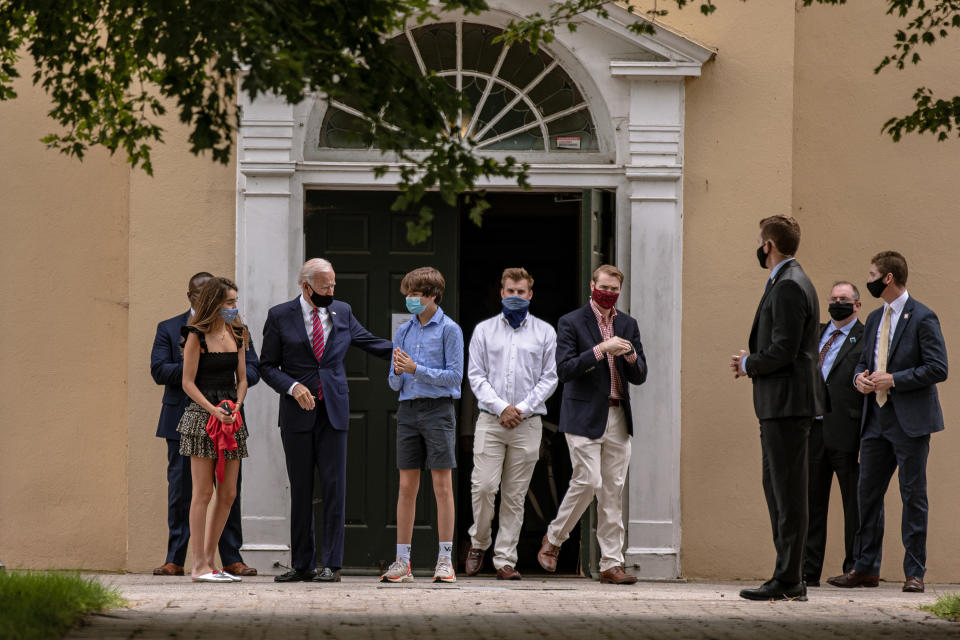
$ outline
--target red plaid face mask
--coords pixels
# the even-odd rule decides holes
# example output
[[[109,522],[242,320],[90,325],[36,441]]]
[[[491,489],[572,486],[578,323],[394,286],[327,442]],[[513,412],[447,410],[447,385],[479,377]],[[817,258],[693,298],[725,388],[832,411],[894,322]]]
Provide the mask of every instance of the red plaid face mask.
[[[592,290],[592,298],[595,303],[602,308],[607,309],[612,308],[615,304],[619,296],[619,292],[613,292],[597,289]]]

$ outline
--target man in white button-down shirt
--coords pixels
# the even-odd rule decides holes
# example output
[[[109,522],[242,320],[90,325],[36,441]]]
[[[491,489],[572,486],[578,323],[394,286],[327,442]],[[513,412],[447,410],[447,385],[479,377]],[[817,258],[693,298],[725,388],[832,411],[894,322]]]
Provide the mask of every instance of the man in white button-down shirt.
[[[522,576],[516,571],[517,545],[523,520],[525,498],[539,454],[541,438],[541,416],[546,413],[545,402],[557,388],[556,356],[556,333],[552,326],[528,313],[534,280],[524,268],[509,268],[504,270],[501,280],[502,313],[480,323],[475,329],[470,343],[468,377],[480,409],[474,440],[474,467],[471,480],[474,523],[470,529],[471,544],[466,563],[466,575],[474,575],[481,569],[486,551],[491,545],[494,502],[498,489],[501,493],[499,524],[493,560],[498,579],[519,580]]]

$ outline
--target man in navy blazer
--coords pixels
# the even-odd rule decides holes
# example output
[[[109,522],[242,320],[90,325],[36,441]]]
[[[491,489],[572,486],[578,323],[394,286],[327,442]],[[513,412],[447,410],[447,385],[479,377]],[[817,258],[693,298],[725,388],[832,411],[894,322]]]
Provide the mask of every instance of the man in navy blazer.
[[[573,469],[572,477],[556,516],[547,528],[537,560],[546,571],[555,571],[560,548],[596,495],[598,503],[597,539],[602,556],[599,565],[602,583],[631,584],[636,582],[636,577],[624,571],[622,507],[621,499],[631,454],[632,416],[629,394],[629,383],[642,384],[648,374],[636,319],[614,308],[622,286],[623,274],[613,265],[602,265],[594,271],[591,283],[591,302],[559,319],[556,354],[558,378],[563,384],[559,431],[565,433]]]
[[[349,397],[344,358],[349,347],[353,345],[387,361],[392,355],[392,342],[372,335],[354,318],[350,304],[334,300],[335,273],[331,264],[324,259],[311,259],[304,264],[299,274],[300,296],[270,309],[265,324],[260,372],[267,384],[280,394],[279,420],[291,495],[291,542],[292,570],[274,579],[278,582],[318,581],[339,583],[342,564],[345,517],[347,432],[349,425]],[[322,485],[323,517],[323,570],[318,574],[313,515],[314,468],[319,470]]]
[[[938,318],[934,312],[910,296],[905,288],[908,273],[906,259],[898,252],[886,251],[872,257],[867,286],[873,296],[883,298],[884,305],[870,314],[864,328],[864,349],[854,374],[854,385],[864,396],[861,423],[861,464],[858,491],[860,514],[854,568],[846,574],[829,579],[830,584],[841,587],[878,586],[884,525],[883,514],[884,495],[894,471],[899,469],[899,483],[903,508],[901,529],[905,555],[903,565],[905,577],[903,592],[923,592],[926,567],[926,540],[928,509],[926,489],[926,463],[929,451],[930,434],[945,429],[936,384],[946,380],[948,372],[947,353]]]
[[[182,388],[183,355],[180,346],[182,329],[188,322],[203,286],[212,276],[209,272],[200,272],[191,277],[188,286],[188,297],[191,307],[188,311],[159,323],[151,354],[151,374],[156,383],[165,387],[156,436],[165,439],[167,444],[168,514],[168,548],[165,564],[154,570],[154,575],[182,575],[188,542],[190,537],[189,515],[192,493],[191,458],[179,454],[180,438],[177,427],[189,400]],[[224,569],[233,575],[252,576],[257,574],[256,569],[246,566],[240,554],[242,544],[240,480],[238,475],[237,494],[219,543],[219,550]],[[245,355],[248,388],[260,382],[258,358],[251,340]]]

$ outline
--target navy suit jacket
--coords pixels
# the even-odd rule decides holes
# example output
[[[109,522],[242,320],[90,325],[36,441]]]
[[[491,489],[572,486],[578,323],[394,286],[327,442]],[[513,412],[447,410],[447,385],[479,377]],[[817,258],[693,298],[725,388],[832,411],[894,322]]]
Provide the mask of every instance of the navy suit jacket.
[[[945,429],[936,384],[947,379],[948,369],[946,348],[938,318],[932,310],[910,296],[905,303],[888,352],[887,371],[893,374],[894,386],[888,392],[900,426],[908,436],[919,437]],[[875,371],[874,355],[879,325],[882,319],[883,306],[870,314],[865,322],[863,351],[853,377],[866,370]],[[864,395],[861,428],[865,426],[869,403],[875,403],[875,393]]]
[[[176,428],[190,399],[182,390],[183,357],[181,347],[181,328],[186,326],[190,314],[189,310],[185,313],[158,323],[157,330],[151,354],[151,375],[156,383],[165,387],[156,436],[172,440],[180,441],[180,435]],[[245,357],[248,388],[257,384],[260,379],[258,357],[251,338]]]
[[[593,352],[593,347],[603,341],[594,312],[589,304],[561,317],[558,324],[556,356],[558,378],[563,384],[559,431],[596,439],[601,437],[606,429],[611,385],[610,371],[605,356],[598,361]],[[628,363],[622,355],[615,358],[615,366],[621,379],[624,397],[623,404],[629,434],[632,435],[632,415],[629,397],[629,383],[642,384],[647,378],[647,368],[636,320],[619,309],[614,319],[614,335],[630,341],[636,351],[637,359],[635,364]]]
[[[320,362],[315,357],[305,326],[299,296],[293,300],[277,305],[269,310],[264,327],[262,353],[260,364],[262,375],[267,384],[280,394],[279,427],[296,431],[308,431],[314,428],[316,408],[311,411],[303,410],[288,391],[295,382],[300,382],[315,394],[321,382],[328,417],[334,429],[346,431],[349,426],[349,395],[346,374],[343,362],[348,346],[356,346],[382,359],[390,359],[393,347],[392,342],[372,335],[356,319],[349,304],[335,299],[328,308],[333,325]]]

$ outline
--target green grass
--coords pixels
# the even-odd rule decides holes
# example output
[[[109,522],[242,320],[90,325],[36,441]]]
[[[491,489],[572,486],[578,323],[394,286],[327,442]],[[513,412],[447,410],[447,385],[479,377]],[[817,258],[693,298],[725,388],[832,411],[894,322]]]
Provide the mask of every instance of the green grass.
[[[74,573],[7,572],[0,574],[0,638],[12,640],[36,640],[59,639],[86,615],[126,604],[116,589],[108,589],[95,580],[85,579]]]
[[[932,605],[924,605],[919,608],[932,613],[939,617],[955,621],[960,619],[960,593],[944,594],[938,598],[937,602]]]

